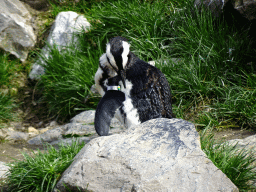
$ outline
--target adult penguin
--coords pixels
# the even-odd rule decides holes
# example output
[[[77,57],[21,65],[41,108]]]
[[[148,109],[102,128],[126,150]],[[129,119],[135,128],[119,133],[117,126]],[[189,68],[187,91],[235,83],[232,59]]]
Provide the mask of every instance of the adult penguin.
[[[119,120],[127,128],[144,122],[151,119],[158,118],[172,118],[173,116],[172,112],[171,91],[167,80],[164,75],[160,70],[135,56],[130,50],[130,45],[127,39],[123,37],[118,36],[113,38],[112,38],[106,46],[106,52],[100,58],[99,67],[95,75],[95,80],[96,88],[101,95],[103,96],[97,107],[95,117],[95,127],[96,131],[100,136],[104,136],[108,135],[110,123],[115,114]]]

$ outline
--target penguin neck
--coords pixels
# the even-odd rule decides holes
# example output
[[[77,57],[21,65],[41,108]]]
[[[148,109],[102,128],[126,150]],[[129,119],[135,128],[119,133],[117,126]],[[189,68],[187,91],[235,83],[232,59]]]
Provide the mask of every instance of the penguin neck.
[[[137,60],[139,60],[138,56],[137,58],[136,55],[134,53],[130,52],[128,57],[128,61],[126,65],[124,70],[126,70],[132,67]]]

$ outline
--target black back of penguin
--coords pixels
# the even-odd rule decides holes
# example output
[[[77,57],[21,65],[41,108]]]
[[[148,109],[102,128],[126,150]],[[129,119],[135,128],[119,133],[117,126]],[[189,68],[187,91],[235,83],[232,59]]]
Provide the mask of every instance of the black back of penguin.
[[[174,118],[172,111],[171,90],[167,80],[164,75],[160,70],[144,61],[139,59],[132,53],[130,53],[130,57],[131,63],[129,61],[125,70],[126,75],[126,79],[132,83],[132,88],[130,92],[130,96],[132,99],[133,106],[136,108],[139,115],[140,122],[144,122],[151,119],[164,117],[165,118]]]

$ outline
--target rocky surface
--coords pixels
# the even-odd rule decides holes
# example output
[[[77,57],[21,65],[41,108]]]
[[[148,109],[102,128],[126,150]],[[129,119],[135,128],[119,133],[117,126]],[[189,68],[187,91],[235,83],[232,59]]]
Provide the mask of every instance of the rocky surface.
[[[42,145],[44,141],[45,142],[55,145],[61,142],[64,143],[71,143],[72,141],[72,137],[78,137],[79,142],[83,142],[87,143],[92,139],[98,137],[98,136],[95,131],[94,125],[94,119],[95,111],[93,110],[89,110],[91,111],[86,111],[79,114],[73,118],[71,119],[70,123],[61,126],[57,126],[56,128],[49,130],[29,140],[28,143],[32,145]],[[123,127],[122,126],[116,118],[114,118],[111,123],[111,125],[110,134],[117,133],[119,133],[123,131]]]
[[[29,50],[35,46],[36,40],[36,36],[33,29],[32,24],[32,18],[29,12],[26,8],[20,1],[16,0],[10,0],[6,1],[0,1],[0,48],[7,52],[8,52],[14,55],[18,58],[23,62],[26,60]]]
[[[44,11],[48,10],[49,6],[49,1],[47,0],[20,0],[23,2],[27,4],[32,8],[36,10],[43,11]]]
[[[206,156],[200,148],[199,136],[193,124],[180,119],[168,119],[161,118],[148,121],[138,126],[129,129],[123,133],[94,139],[81,150],[69,168],[63,173],[62,177],[56,186],[56,190],[65,191],[69,190],[76,191],[136,191],[203,191],[238,191],[235,185],[217,168],[213,164]]]
[[[211,10],[214,16],[219,17],[223,12],[227,6],[230,6],[234,8],[236,12],[242,14],[240,15],[242,16],[250,21],[256,19],[255,11],[256,7],[256,1],[248,0],[202,0],[204,1],[199,0],[195,0],[194,4],[196,5],[194,6],[200,7],[202,4],[207,7]],[[229,8],[228,8],[229,10],[231,9]],[[234,13],[236,13],[235,12],[231,12]]]
[[[58,14],[52,27],[49,35],[47,39],[47,45],[42,49],[41,53],[45,58],[49,58],[50,56],[50,51],[49,47],[55,46],[57,47],[59,51],[68,49],[68,45],[77,41],[77,39],[74,34],[80,32],[83,28],[86,32],[91,25],[90,24],[85,17],[74,12],[70,11],[67,12],[62,12]],[[45,65],[45,63],[42,59],[40,59],[35,63],[33,64],[32,69],[29,75],[29,78],[33,80],[34,79],[40,79],[40,75],[43,75],[45,72],[44,67],[41,66]]]
[[[237,144],[237,147],[242,148],[246,148],[248,150],[253,149],[251,150],[255,150],[256,148],[256,135],[252,135],[252,136],[247,137],[243,139],[234,139],[227,142],[231,145],[233,145]],[[256,158],[256,153],[255,156]]]
[[[3,128],[5,129],[0,129],[0,139],[2,139],[10,141],[24,141],[28,140],[29,136],[29,134],[27,133],[22,132],[18,131],[16,131],[12,128]]]

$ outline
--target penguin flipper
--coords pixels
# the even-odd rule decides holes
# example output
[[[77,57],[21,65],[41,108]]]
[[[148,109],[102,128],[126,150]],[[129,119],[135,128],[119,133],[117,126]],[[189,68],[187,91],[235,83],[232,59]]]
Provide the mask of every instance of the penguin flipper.
[[[95,125],[95,129],[98,135],[103,136],[107,136],[109,132],[109,129],[111,121],[114,116],[116,111],[122,104],[125,99],[125,95],[123,92],[114,90],[110,90],[105,93],[105,94],[101,99],[98,105],[96,110],[94,123]]]

